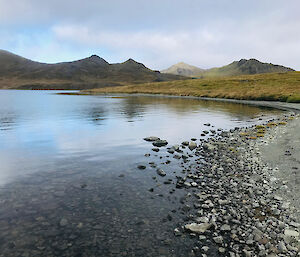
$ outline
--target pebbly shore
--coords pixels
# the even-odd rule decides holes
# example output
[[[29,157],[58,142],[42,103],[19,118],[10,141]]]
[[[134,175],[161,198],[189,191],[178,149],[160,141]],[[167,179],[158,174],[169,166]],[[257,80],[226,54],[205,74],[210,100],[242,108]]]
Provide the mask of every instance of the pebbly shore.
[[[178,237],[188,235],[198,240],[188,256],[228,256],[232,257],[245,256],[300,256],[300,230],[298,198],[294,196],[299,192],[295,183],[293,187],[288,188],[300,166],[296,158],[293,164],[286,158],[281,160],[277,157],[278,153],[271,148],[281,146],[285,143],[278,143],[278,136],[289,131],[296,133],[300,118],[297,114],[290,112],[265,123],[246,128],[236,128],[229,131],[220,130],[216,131],[206,124],[210,129],[202,132],[202,136],[209,134],[209,139],[195,139],[186,141],[174,146],[168,147],[167,142],[156,137],[151,137],[144,139],[153,143],[154,151],[166,151],[166,155],[181,161],[181,175],[176,176],[175,190],[184,190],[185,196],[180,199],[180,211],[185,217],[182,221],[174,230],[174,235]],[[156,174],[167,182],[171,174],[152,162],[150,166],[156,169]],[[293,156],[293,150],[296,154],[299,145],[295,144],[289,149],[284,149],[284,157]],[[282,169],[289,167],[291,176],[285,176]],[[292,194],[296,200],[291,199]],[[146,168],[146,165],[138,168]]]

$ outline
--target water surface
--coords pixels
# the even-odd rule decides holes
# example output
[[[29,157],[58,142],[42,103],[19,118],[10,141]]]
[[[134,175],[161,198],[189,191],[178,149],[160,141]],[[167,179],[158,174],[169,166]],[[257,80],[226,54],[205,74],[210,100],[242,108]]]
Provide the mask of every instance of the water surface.
[[[173,230],[184,219],[184,213],[179,210],[179,199],[183,194],[182,190],[174,190],[174,176],[182,172],[181,161],[169,158],[165,147],[157,153],[151,151],[152,145],[142,139],[148,136],[158,136],[168,141],[170,146],[192,138],[200,139],[203,130],[231,129],[237,126],[248,126],[276,115],[278,111],[239,104],[176,98],[140,96],[81,96],[57,95],[52,91],[17,91],[0,90],[0,239],[0,256],[188,256],[196,240],[188,237],[174,237]],[[157,177],[155,170],[147,164],[154,160],[157,166],[165,169],[168,175],[164,178]],[[144,164],[148,167],[144,170],[136,169],[139,164]],[[171,184],[163,184],[167,179],[173,180]],[[209,123],[214,127],[207,127],[203,123]],[[145,153],[151,153],[150,157],[144,157]],[[171,163],[165,164],[168,159]]]

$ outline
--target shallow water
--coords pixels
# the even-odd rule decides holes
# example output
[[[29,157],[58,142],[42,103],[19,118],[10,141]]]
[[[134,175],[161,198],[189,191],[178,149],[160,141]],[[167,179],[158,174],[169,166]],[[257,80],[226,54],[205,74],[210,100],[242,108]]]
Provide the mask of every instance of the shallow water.
[[[206,138],[199,135],[204,130],[230,129],[239,126],[248,126],[276,115],[278,111],[239,104],[176,98],[140,96],[81,96],[57,95],[52,91],[14,91],[0,90],[0,256],[187,256],[196,239],[187,237],[174,237],[173,230],[185,215],[179,209],[179,200],[184,190],[174,190],[174,176],[182,172],[181,161],[167,157],[166,148],[162,148],[158,153],[151,151],[152,145],[142,139],[148,136],[158,136],[168,141],[170,146],[192,138]],[[158,178],[154,168],[150,168],[147,163],[159,159],[156,165],[168,172],[166,177]],[[136,169],[139,164],[147,165],[145,170]],[[215,127],[206,127],[203,123],[210,123]],[[163,185],[168,179],[172,180],[171,184]],[[151,157],[144,157],[145,153],[150,153]],[[168,159],[171,163],[165,164]],[[153,187],[153,192],[148,191]]]

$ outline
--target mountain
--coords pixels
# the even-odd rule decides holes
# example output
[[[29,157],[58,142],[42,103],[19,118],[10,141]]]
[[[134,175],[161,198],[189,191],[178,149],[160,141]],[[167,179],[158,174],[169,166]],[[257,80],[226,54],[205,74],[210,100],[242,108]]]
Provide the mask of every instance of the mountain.
[[[54,64],[49,64],[36,62],[0,49],[0,88],[33,89],[88,89],[109,86],[118,86],[133,83],[139,83],[185,79],[185,77],[169,74],[162,74],[158,71],[154,71],[146,67],[142,64],[130,59],[122,63],[110,64],[102,58],[96,55],[93,55],[87,58],[71,62],[65,62]]]
[[[280,73],[284,72],[295,71],[293,69],[279,65],[275,65],[270,63],[263,63],[255,59],[242,59],[239,61],[235,61],[227,65],[217,68],[213,68],[205,70],[201,70],[200,72],[194,72],[186,76],[202,78],[217,77],[235,76],[244,75],[258,74],[265,73]],[[176,64],[168,69],[161,72],[167,71],[172,74],[178,74],[176,71]],[[175,66],[175,69],[171,69],[171,68]]]
[[[173,74],[178,75],[191,77],[195,76],[204,71],[204,70],[195,66],[190,65],[183,62],[181,62],[174,65],[173,65],[167,69],[160,71],[163,73]]]
[[[235,61],[228,65],[218,68],[214,68],[206,70],[201,74],[197,75],[199,76],[199,75],[203,77],[223,77],[230,76],[249,75],[253,74],[272,73],[282,73],[291,71],[295,71],[293,69],[279,65],[275,65],[270,63],[263,63],[255,59],[242,59],[239,61]]]

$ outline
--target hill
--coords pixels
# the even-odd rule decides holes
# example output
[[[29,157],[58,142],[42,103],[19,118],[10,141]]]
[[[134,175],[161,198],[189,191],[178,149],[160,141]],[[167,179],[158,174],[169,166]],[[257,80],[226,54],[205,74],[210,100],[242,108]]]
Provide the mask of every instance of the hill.
[[[263,63],[255,59],[242,59],[239,61],[235,61],[227,65],[217,68],[213,68],[205,70],[201,70],[201,68],[199,72],[192,65],[194,72],[190,69],[189,72],[185,72],[186,76],[202,78],[207,78],[222,77],[233,76],[248,75],[255,74],[270,73],[274,73],[294,71],[293,69],[279,65],[275,65],[270,63]],[[168,73],[175,74],[179,73],[173,67],[177,65],[173,65],[169,69],[161,71],[163,72],[167,71]],[[190,75],[187,74],[190,73]]]
[[[300,102],[300,72],[294,72],[247,75],[219,78],[199,79],[193,79],[187,80],[156,83],[150,83],[135,85],[131,85],[120,87],[110,87],[80,92],[84,94],[121,93],[134,93],[157,94],[204,97],[223,98],[251,100],[266,100],[275,101]]]
[[[275,65],[270,63],[263,63],[255,59],[242,59],[239,61],[235,61],[228,65],[219,68],[215,68],[209,69],[198,75],[199,77],[199,75],[203,77],[221,77],[232,76],[249,75],[253,74],[272,73],[276,73],[294,71],[293,69],[279,65]]]
[[[178,75],[191,77],[196,76],[203,72],[204,70],[195,66],[190,65],[183,62],[181,62],[174,65],[173,65],[167,69],[160,71],[163,73],[173,74]]]
[[[162,74],[157,71],[150,70],[142,64],[130,59],[122,63],[110,64],[102,58],[96,55],[93,55],[87,58],[71,62],[66,62],[54,64],[49,64],[36,62],[11,53],[6,51],[0,50],[0,88],[31,89],[84,89],[97,88],[107,86],[118,86],[130,83],[137,83],[154,82],[184,79],[184,77],[171,74]]]

